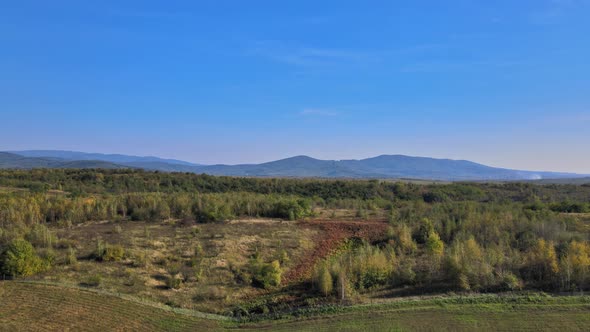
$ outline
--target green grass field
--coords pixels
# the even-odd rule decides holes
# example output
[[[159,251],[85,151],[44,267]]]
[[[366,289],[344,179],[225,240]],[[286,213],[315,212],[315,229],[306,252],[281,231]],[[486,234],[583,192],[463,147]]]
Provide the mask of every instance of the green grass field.
[[[526,305],[512,305],[503,303],[491,305],[465,304],[447,305],[443,306],[426,303],[424,305],[414,306],[406,308],[372,308],[368,310],[358,310],[354,309],[346,313],[321,315],[298,320],[274,322],[252,326],[252,330],[287,331],[437,331],[551,331],[557,330],[566,331],[588,331],[590,327],[590,305],[577,304],[555,305],[546,304]]]
[[[37,330],[60,331],[211,331],[228,329],[250,331],[409,331],[471,331],[475,330],[504,331],[549,331],[553,330],[568,331],[590,331],[590,296],[559,297],[541,296],[519,296],[501,297],[493,295],[486,295],[467,297],[451,297],[436,299],[394,301],[389,303],[348,307],[337,307],[309,310],[299,317],[295,315],[278,320],[269,320],[251,323],[239,323],[220,316],[208,315],[186,310],[177,310],[151,303],[146,303],[130,298],[83,289],[23,282],[1,282],[0,287],[0,331],[26,331]]]

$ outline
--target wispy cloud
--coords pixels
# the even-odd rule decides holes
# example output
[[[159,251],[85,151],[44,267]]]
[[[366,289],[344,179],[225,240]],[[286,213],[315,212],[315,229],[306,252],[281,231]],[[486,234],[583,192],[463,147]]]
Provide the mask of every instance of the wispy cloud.
[[[284,41],[257,41],[247,52],[247,54],[266,58],[273,61],[290,65],[304,67],[319,67],[345,65],[348,66],[366,66],[383,63],[389,59],[397,57],[403,57],[419,55],[436,51],[447,46],[435,43],[425,43],[397,49],[350,49],[308,46]]]
[[[259,41],[247,52],[251,55],[261,56],[275,61],[291,65],[302,66],[322,66],[342,64],[352,64],[354,63],[361,64],[376,60],[375,54],[371,52],[365,52],[352,50],[320,47],[312,47],[297,45],[292,45],[288,43],[277,41]]]
[[[302,109],[299,113],[300,116],[336,116],[340,113],[333,110],[325,109],[311,108]]]

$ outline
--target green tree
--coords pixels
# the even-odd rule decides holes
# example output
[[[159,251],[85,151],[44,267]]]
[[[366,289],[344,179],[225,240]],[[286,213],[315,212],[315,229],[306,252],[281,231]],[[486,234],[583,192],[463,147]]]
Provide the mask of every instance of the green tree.
[[[444,244],[439,235],[435,231],[431,231],[428,236],[426,242],[426,249],[428,254],[432,257],[438,260],[440,260],[442,257],[444,253]]]
[[[328,268],[324,265],[322,265],[318,274],[318,287],[321,293],[325,296],[327,296],[331,294],[333,290],[333,279],[331,274]]]
[[[268,264],[262,264],[258,262],[254,261],[253,283],[262,287],[266,289],[279,286],[281,282],[282,274],[282,270],[280,264],[278,260],[275,260]]]
[[[560,261],[561,273],[562,281],[563,279],[564,288],[568,289],[574,286],[582,289],[590,283],[590,245],[585,242],[572,241],[568,246],[565,254]]]
[[[432,223],[429,219],[425,218],[421,221],[418,231],[415,235],[416,242],[420,244],[425,244],[429,236],[433,231],[434,233],[434,227]]]
[[[531,249],[528,252],[526,258],[526,265],[525,269],[531,279],[537,281],[544,286],[547,286],[552,283],[559,271],[559,269],[555,247],[552,241],[547,241],[543,239],[538,239]]]
[[[428,264],[428,279],[434,279],[438,276],[441,269],[441,264],[444,253],[444,244],[437,233],[435,231],[431,231],[428,235],[425,245],[427,256],[426,260]]]
[[[491,266],[487,263],[483,248],[477,242],[472,236],[466,240],[455,240],[450,250],[448,271],[457,284],[458,288],[465,290],[478,289],[489,285],[491,281],[489,279],[493,271]]]
[[[3,273],[15,277],[26,277],[37,273],[41,271],[45,268],[45,264],[36,253],[31,243],[23,239],[16,239],[11,242],[1,256],[0,267]]]

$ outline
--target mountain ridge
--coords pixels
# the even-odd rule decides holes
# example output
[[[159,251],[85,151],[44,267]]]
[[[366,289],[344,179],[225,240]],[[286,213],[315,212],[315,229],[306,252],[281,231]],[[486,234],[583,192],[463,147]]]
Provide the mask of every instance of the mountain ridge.
[[[218,165],[201,165],[179,160],[154,157],[144,157],[110,154],[100,154],[55,150],[30,150],[18,152],[0,152],[0,168],[132,168],[172,172],[186,172],[224,176],[265,177],[336,178],[378,178],[389,179],[398,178],[432,180],[457,181],[531,180],[550,179],[581,178],[589,175],[559,172],[530,171],[493,167],[466,160],[440,159],[428,157],[417,157],[397,154],[385,155],[362,159],[324,160],[302,155],[256,164]],[[73,157],[83,157],[77,160]]]
[[[67,160],[100,160],[114,163],[149,162],[163,162],[173,164],[192,166],[200,166],[197,164],[175,159],[160,158],[153,156],[138,156],[118,154],[91,153],[63,150],[23,150],[21,151],[7,151],[5,152],[16,154],[27,157],[44,158],[57,158]]]
[[[51,157],[47,157],[43,158],[39,157],[29,157],[7,152],[0,152],[0,168],[28,169],[37,168],[100,168],[111,169],[130,168],[125,165],[120,165],[106,161],[100,160],[68,160]]]

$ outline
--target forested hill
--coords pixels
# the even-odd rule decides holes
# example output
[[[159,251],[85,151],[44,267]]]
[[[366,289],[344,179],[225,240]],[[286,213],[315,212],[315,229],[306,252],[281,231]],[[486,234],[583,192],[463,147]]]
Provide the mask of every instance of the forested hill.
[[[0,153],[0,168],[17,168],[21,169],[42,168],[136,168],[172,172],[187,172],[201,174],[228,176],[269,177],[326,178],[426,179],[427,180],[462,181],[526,180],[545,179],[557,179],[580,178],[584,175],[567,173],[524,171],[491,167],[465,160],[439,159],[398,155],[386,155],[360,160],[320,160],[305,156],[300,156],[259,164],[225,165],[200,165],[178,160],[153,157],[141,157],[121,155],[93,154],[77,152],[33,150],[31,151],[19,151],[12,153]]]

